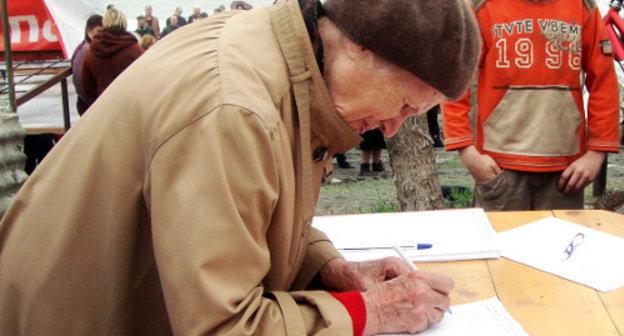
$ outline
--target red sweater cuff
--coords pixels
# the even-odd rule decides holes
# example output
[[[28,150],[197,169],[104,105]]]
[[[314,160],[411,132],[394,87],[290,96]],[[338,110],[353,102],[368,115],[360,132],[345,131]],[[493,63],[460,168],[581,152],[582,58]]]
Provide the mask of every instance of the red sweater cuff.
[[[347,310],[351,318],[353,326],[353,336],[362,336],[366,322],[366,310],[364,301],[362,296],[359,291],[351,291],[349,292],[329,292],[332,296],[343,304]]]

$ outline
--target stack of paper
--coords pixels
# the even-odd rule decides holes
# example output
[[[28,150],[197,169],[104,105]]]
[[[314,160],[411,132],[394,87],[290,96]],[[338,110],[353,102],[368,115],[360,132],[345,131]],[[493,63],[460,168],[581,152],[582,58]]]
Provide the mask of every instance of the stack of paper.
[[[502,304],[496,297],[486,300],[467,304],[452,306],[453,314],[446,314],[441,323],[433,325],[429,329],[418,334],[418,336],[443,336],[447,335],[478,336],[490,335],[503,336],[523,336],[528,335],[517,321],[515,321]]]
[[[607,291],[615,289],[624,285],[624,267],[622,267],[622,256],[624,256],[624,239],[580,225],[553,217],[549,217],[544,219],[498,234],[498,242],[503,256],[515,261],[559,276],[569,280],[581,283],[601,291]]]
[[[390,256],[397,256],[392,249],[393,245],[401,246],[412,261],[441,261],[495,258],[500,256],[495,240],[496,235],[487,217],[482,209],[462,209],[458,210],[446,210],[417,212],[383,213],[315,217],[313,225],[327,234],[334,244],[348,260],[354,261],[375,259]],[[420,250],[416,249],[417,244],[431,244],[432,248]]]

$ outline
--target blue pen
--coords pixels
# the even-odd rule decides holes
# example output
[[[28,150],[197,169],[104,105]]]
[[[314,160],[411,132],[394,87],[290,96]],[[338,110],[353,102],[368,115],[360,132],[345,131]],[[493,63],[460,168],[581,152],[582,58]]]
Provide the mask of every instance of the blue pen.
[[[399,246],[403,249],[410,250],[416,249],[417,250],[422,250],[429,249],[433,247],[433,244],[427,243],[418,243],[420,244],[412,245],[405,245]],[[372,247],[355,247],[339,248],[342,250],[365,250],[384,249],[393,249],[393,247],[385,246],[380,246],[374,247],[370,246]]]

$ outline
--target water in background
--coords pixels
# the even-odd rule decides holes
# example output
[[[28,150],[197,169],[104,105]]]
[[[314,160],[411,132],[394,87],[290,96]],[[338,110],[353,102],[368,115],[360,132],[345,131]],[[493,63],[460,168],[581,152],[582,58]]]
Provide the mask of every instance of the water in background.
[[[154,16],[159,18],[161,29],[164,28],[166,18],[172,15],[176,7],[181,7],[183,10],[182,16],[186,18],[192,14],[192,7],[199,6],[203,12],[205,12],[212,16],[215,9],[222,5],[229,9],[233,0],[141,0],[102,0],[104,5],[111,4],[118,8],[125,13],[128,19],[128,30],[132,31],[136,29],[136,16],[144,14],[144,8],[147,4],[152,6]],[[270,6],[274,0],[244,0],[248,3],[255,7],[254,8],[262,6]]]

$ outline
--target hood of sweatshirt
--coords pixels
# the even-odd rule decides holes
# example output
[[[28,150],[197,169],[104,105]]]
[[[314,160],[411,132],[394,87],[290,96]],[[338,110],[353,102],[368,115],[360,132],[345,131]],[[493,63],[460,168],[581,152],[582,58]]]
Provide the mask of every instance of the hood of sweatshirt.
[[[89,47],[94,55],[98,57],[105,58],[110,57],[130,46],[137,43],[136,37],[130,33],[120,28],[111,27],[105,29],[99,34],[95,36]]]

